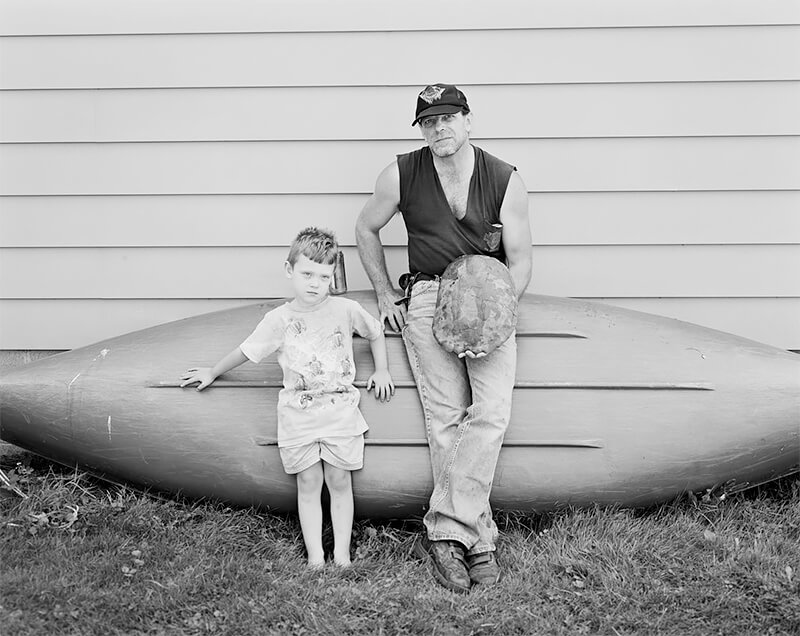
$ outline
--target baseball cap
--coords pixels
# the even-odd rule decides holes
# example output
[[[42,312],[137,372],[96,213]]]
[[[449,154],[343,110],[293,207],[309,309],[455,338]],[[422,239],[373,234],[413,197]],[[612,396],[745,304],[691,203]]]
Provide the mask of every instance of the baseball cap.
[[[411,125],[416,125],[420,119],[428,116],[449,113],[456,113],[460,111],[468,112],[470,111],[465,94],[455,86],[448,84],[433,84],[426,87],[418,94],[415,118]]]

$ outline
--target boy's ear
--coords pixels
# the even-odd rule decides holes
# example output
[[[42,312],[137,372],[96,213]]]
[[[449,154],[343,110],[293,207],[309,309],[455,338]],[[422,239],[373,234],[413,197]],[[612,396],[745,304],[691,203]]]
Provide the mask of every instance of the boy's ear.
[[[284,262],[285,273],[287,277],[287,278],[291,278],[292,273],[293,269],[291,264],[288,260]]]

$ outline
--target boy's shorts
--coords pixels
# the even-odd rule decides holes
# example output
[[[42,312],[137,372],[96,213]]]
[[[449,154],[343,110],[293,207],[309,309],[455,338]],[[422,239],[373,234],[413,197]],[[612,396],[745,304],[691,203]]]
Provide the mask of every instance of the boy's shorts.
[[[280,455],[286,474],[295,474],[307,469],[316,463],[322,461],[342,470],[352,471],[361,469],[363,465],[364,443],[364,436],[361,434],[356,436],[336,437],[323,438],[303,445],[279,448]]]

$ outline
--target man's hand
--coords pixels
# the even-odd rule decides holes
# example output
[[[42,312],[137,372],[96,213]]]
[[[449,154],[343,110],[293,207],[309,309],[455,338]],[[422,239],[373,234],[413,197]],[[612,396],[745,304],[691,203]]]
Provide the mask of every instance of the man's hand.
[[[482,352],[474,353],[470,349],[458,354],[458,358],[462,358],[467,357],[473,359],[477,359],[487,356],[486,352],[480,351]]]
[[[406,323],[407,311],[406,307],[404,303],[396,304],[396,301],[400,300],[402,296],[392,291],[384,293],[378,296],[378,306],[380,313],[380,320],[382,324],[386,321],[393,332],[400,332]]]
[[[389,401],[394,394],[395,390],[394,384],[388,370],[378,370],[369,377],[366,386],[367,392],[374,387],[376,399],[380,399],[382,402]]]
[[[197,391],[201,391],[215,381],[216,377],[212,372],[212,368],[203,367],[205,368],[198,368],[188,369],[186,373],[181,378],[181,382],[180,387],[182,388],[198,382]]]

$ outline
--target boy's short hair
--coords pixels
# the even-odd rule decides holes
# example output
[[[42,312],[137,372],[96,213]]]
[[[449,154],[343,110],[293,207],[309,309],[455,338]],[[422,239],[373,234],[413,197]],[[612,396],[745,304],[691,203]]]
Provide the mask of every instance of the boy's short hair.
[[[308,227],[299,232],[291,244],[287,260],[293,267],[301,254],[316,263],[325,264],[331,264],[335,263],[339,247],[334,235],[331,231],[312,227]]]

